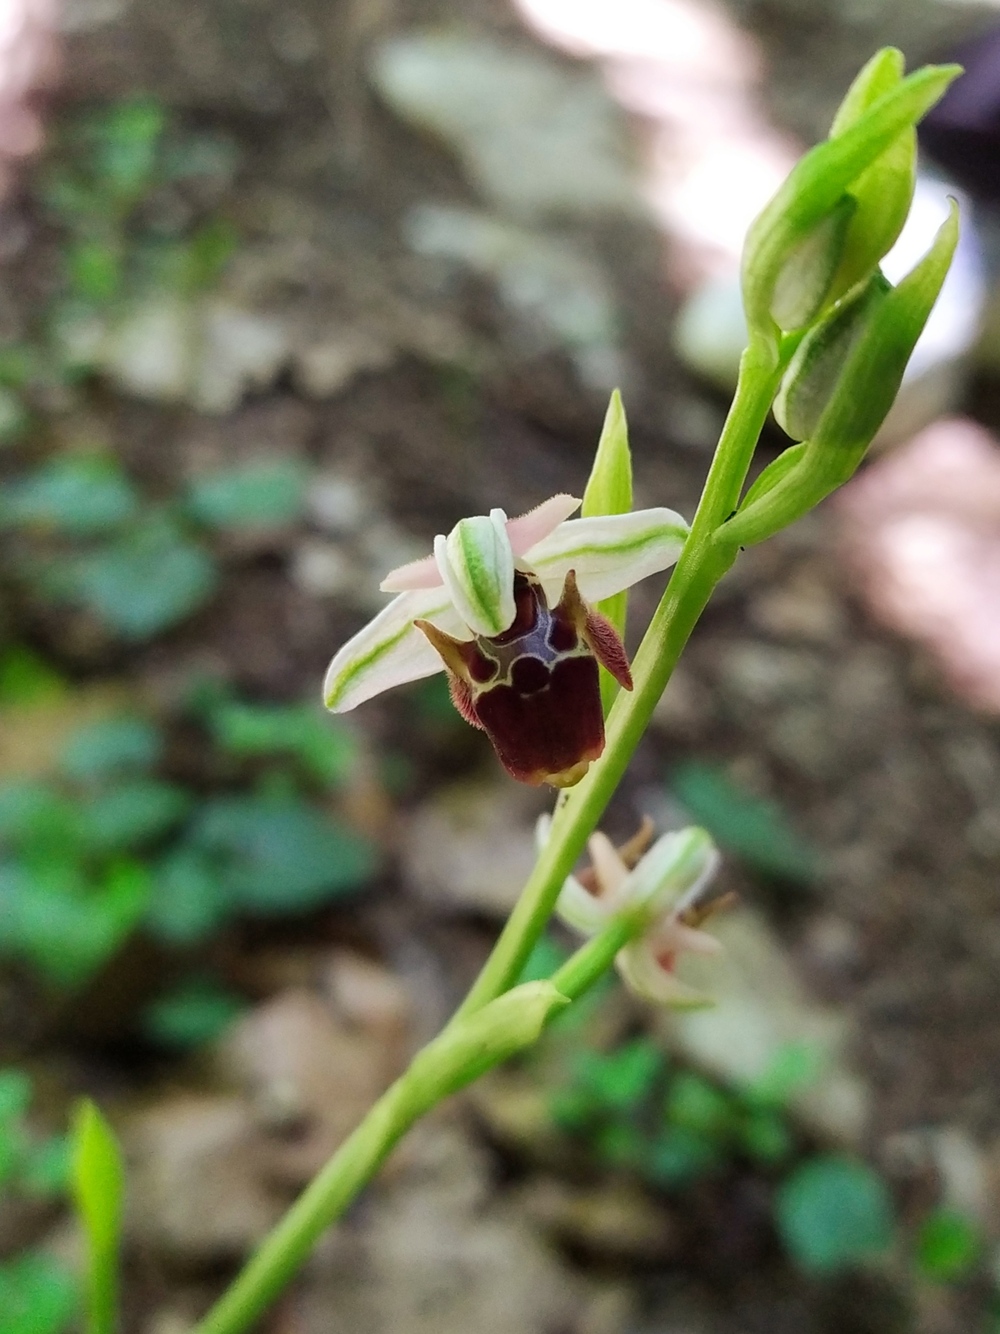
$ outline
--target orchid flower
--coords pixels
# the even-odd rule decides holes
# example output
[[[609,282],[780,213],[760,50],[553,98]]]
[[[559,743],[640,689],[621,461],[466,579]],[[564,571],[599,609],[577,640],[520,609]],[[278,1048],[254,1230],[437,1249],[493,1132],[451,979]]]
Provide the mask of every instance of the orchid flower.
[[[579,876],[568,876],[557,902],[556,913],[570,926],[588,936],[596,934],[614,915],[634,907],[642,907],[648,917],[648,928],[617,953],[616,966],[627,986],[636,994],[655,1003],[684,1009],[709,1004],[711,999],[676,977],[677,958],[684,952],[706,955],[718,954],[722,947],[713,936],[699,929],[700,923],[726,901],[706,902],[705,892],[719,866],[719,854],[706,830],[694,827],[666,834],[644,851],[654,832],[651,822],[645,820],[643,830],[619,850],[599,831],[587,843],[593,866]],[[543,815],[538,824],[537,839],[544,846],[552,819]]]
[[[599,662],[628,690],[632,685],[627,656],[614,626],[590,606],[675,563],[689,530],[682,517],[667,508],[655,508],[610,516],[570,519],[581,501],[561,493],[512,521],[500,510],[460,520],[449,534],[435,538],[433,555],[393,570],[381,583],[382,590],[398,595],[336,654],[327,672],[323,693],[328,709],[343,713],[386,689],[446,670],[455,707],[466,721],[486,732],[507,771],[521,782],[567,787],[579,781],[604,748],[604,723],[598,683]]]

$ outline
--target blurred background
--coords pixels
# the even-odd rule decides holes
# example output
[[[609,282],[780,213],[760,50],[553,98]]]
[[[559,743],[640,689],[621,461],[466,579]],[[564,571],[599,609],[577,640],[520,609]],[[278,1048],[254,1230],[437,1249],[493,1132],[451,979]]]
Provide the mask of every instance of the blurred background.
[[[610,388],[622,386],[632,431],[638,502],[693,511],[728,401],[743,336],[735,272],[744,229],[878,45],[899,44],[911,63],[959,56],[970,70],[928,122],[914,221],[885,267],[897,277],[928,242],[949,191],[961,193],[965,231],[959,260],[894,413],[860,475],[804,523],[742,557],[704,617],[605,823],[621,839],[648,813],[662,831],[696,819],[717,837],[740,906],[717,923],[727,953],[701,981],[720,1003],[680,1018],[639,1008],[610,980],[520,1065],[492,1076],[414,1132],[262,1327],[269,1334],[961,1334],[1000,1331],[1000,46],[1000,4],[979,0],[0,0],[0,1333],[59,1334],[74,1327],[76,1235],[65,1207],[65,1116],[74,1096],[96,1096],[123,1137],[130,1162],[126,1334],[183,1334],[414,1049],[440,1026],[477,970],[532,861],[532,822],[551,799],[503,778],[486,741],[453,714],[442,677],[389,694],[338,720],[317,706],[322,671],[335,648],[383,603],[377,581],[463,515],[499,505],[515,515],[560,489],[582,493]],[[632,642],[660,596],[662,577],[633,591]],[[528,967],[543,976],[571,943],[554,928]],[[784,446],[769,426],[755,468]]]

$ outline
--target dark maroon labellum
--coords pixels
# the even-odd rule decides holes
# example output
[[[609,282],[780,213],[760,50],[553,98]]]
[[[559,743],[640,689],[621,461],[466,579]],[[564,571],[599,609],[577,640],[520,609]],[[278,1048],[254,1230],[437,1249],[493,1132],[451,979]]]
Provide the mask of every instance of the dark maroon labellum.
[[[535,785],[545,782],[565,788],[579,781],[604,748],[604,722],[599,686],[598,662],[603,664],[627,690],[632,687],[627,658],[617,633],[607,620],[591,610],[580,596],[572,570],[567,576],[559,604],[550,610],[542,585],[531,575],[515,572],[514,589],[516,612],[512,625],[498,637],[458,641],[425,621],[415,622],[442,656],[449,675],[452,697],[461,715],[474,726],[485,730],[506,770],[517,780]]]

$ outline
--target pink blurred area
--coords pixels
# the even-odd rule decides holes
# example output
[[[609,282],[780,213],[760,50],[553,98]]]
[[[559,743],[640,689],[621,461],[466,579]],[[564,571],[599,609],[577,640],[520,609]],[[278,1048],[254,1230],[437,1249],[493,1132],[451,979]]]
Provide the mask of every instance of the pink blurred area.
[[[944,419],[932,425],[890,455],[876,461],[835,499],[846,553],[872,611],[889,626],[921,643],[932,655],[953,687],[976,707],[1000,713],[1000,444],[983,428],[966,419]]]
[[[514,0],[525,20],[546,40],[576,56],[598,60],[609,91],[622,106],[641,119],[645,128],[646,194],[655,217],[671,237],[670,268],[682,285],[731,272],[737,265],[746,228],[781,183],[801,149],[769,124],[756,92],[765,73],[759,45],[711,0],[604,0]]]
[[[59,68],[57,31],[60,0],[0,0],[0,196],[8,190],[16,162],[36,151],[42,143],[42,124],[37,105],[37,94],[55,83]]]

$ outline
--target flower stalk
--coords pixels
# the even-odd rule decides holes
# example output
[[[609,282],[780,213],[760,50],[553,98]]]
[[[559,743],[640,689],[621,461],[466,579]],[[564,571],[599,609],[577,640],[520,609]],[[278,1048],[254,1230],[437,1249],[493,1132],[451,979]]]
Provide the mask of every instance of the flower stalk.
[[[957,67],[928,67],[904,78],[899,52],[881,51],[853,84],[828,139],[807,153],[749,231],[744,255],[743,288],[749,336],[733,401],[690,529],[670,510],[630,512],[631,466],[621,400],[612,399],[581,520],[570,519],[579,502],[560,495],[513,521],[499,510],[463,521],[435,542],[435,555],[393,572],[382,585],[397,598],[333,658],[325,687],[330,708],[349,708],[390,686],[446,669],[462,717],[487,731],[504,766],[518,779],[563,787],[532,874],[478,978],[450,1023],[414,1060],[314,1180],[194,1334],[242,1334],[299,1269],[321,1232],[339,1217],[412,1123],[437,1102],[533,1042],[561,1009],[581,995],[618,959],[648,980],[662,963],[646,936],[658,927],[669,970],[673,953],[705,944],[681,907],[663,917],[663,895],[645,900],[622,892],[592,935],[547,981],[518,985],[518,979],[645,731],[674,667],[713,591],[747,543],[760,541],[803,514],[855,470],[891,403],[909,356],[947,272],[958,230],[953,216],[922,263],[895,288],[885,292],[877,265],[901,227],[910,201],[914,125],[956,76]],[[550,766],[523,751],[516,715],[496,710],[502,688],[532,694],[517,678],[530,658],[532,674],[549,673],[533,693],[554,696],[558,669],[587,659],[598,720],[574,764],[567,765],[568,732],[556,728],[559,754]],[[676,561],[676,566],[629,670],[619,638],[628,586]],[[784,378],[782,419],[804,424],[807,438],[784,451],[740,500],[761,431]],[[686,831],[693,887],[714,863],[701,831]],[[612,877],[620,887],[644,885],[667,845],[659,841],[646,868]],[[667,876],[660,889],[681,892],[683,878]],[[597,662],[612,673],[598,690]],[[858,298],[863,284],[872,284],[870,301]]]

